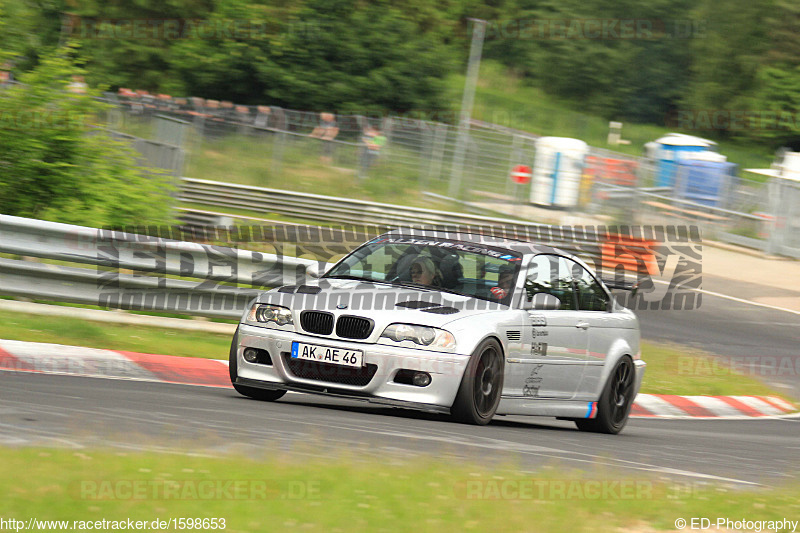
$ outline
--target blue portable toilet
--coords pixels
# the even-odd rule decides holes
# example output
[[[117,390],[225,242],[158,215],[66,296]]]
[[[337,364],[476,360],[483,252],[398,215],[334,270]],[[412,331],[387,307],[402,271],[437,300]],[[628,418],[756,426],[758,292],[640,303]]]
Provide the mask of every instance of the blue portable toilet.
[[[685,159],[689,159],[702,152],[716,152],[717,146],[715,142],[690,135],[671,133],[659,138],[655,142],[654,158],[657,162],[657,174],[655,187],[674,187],[679,162]]]
[[[726,207],[736,181],[736,164],[726,161],[724,156],[710,152],[691,154],[698,159],[685,159],[678,162],[676,170],[676,179],[674,189],[675,196],[681,198],[712,207]]]

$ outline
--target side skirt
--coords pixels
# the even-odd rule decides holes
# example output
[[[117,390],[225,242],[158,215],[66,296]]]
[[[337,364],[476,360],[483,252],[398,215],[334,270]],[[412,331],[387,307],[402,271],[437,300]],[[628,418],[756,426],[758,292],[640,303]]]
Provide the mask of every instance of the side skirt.
[[[594,418],[596,414],[596,402],[580,400],[537,399],[525,397],[502,397],[496,414],[509,415],[520,415],[543,416],[563,418]]]

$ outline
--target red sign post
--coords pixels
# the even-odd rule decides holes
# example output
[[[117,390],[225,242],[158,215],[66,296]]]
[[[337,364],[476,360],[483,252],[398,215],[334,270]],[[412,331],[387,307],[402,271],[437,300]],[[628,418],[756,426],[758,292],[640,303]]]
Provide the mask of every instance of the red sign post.
[[[515,183],[520,184],[525,184],[529,182],[532,176],[532,170],[530,166],[519,164],[514,167],[511,172],[511,178]]]

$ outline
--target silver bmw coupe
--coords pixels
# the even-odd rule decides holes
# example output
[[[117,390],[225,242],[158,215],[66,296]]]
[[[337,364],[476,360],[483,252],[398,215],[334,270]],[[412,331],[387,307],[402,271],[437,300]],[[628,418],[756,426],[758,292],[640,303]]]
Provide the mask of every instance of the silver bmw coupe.
[[[538,415],[573,420],[580,430],[617,434],[625,426],[646,366],[640,357],[638,320],[633,313],[616,302],[605,283],[580,259],[551,247],[481,235],[396,230],[363,244],[310,283],[278,287],[261,294],[244,313],[232,342],[229,365],[232,384],[239,393],[258,400],[276,401],[288,391],[325,394],[448,414],[462,422],[485,425],[496,415]]]

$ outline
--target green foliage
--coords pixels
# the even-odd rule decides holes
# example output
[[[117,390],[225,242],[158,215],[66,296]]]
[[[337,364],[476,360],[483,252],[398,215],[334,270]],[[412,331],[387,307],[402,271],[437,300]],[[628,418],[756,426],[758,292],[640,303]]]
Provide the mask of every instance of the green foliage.
[[[106,105],[94,99],[91,89],[85,94],[77,94],[68,90],[71,76],[83,74],[82,70],[74,67],[68,56],[71,49],[60,49],[58,55],[44,57],[35,69],[20,77],[23,83],[0,90],[0,213],[99,227],[139,223],[167,223],[170,219],[170,185],[166,177],[137,166],[135,152],[125,144],[112,138],[93,123]]]
[[[797,141],[800,136],[800,65],[791,67],[786,65],[782,68],[770,65],[760,68],[756,78],[759,88],[754,98],[752,109],[759,110],[752,115],[746,123],[748,127],[739,135],[747,138],[768,141],[775,148],[794,142],[797,150]]]
[[[749,109],[759,111],[749,122],[750,126],[740,136],[750,140],[765,141],[775,148],[789,144],[795,150],[800,149],[800,36],[797,30],[800,23],[800,7],[796,3],[783,0],[776,0],[773,9],[765,15],[767,28],[769,26],[769,46],[762,56],[754,77],[755,90],[746,96]]]
[[[298,15],[299,19],[318,29],[311,39],[294,31],[275,50],[275,77],[268,94],[279,101],[293,101],[309,96],[319,107],[362,109],[366,106],[384,110],[406,111],[414,109],[437,109],[441,107],[442,79],[449,70],[448,53],[436,35],[420,31],[403,7],[387,2],[376,2],[360,6],[356,0],[308,0],[305,7]]]
[[[447,11],[420,0],[406,0],[401,2],[346,0],[302,0],[295,2],[256,3],[245,0],[170,0],[141,0],[134,3],[122,3],[109,0],[86,0],[70,3],[65,0],[50,0],[60,15],[44,20],[45,12],[24,1],[21,8],[14,8],[14,19],[27,22],[18,34],[7,36],[22,51],[32,49],[26,42],[38,24],[49,29],[41,48],[54,47],[57,41],[69,36],[85,44],[82,51],[90,84],[133,88],[184,96],[193,95],[248,104],[261,103],[316,110],[349,108],[383,110],[438,109],[445,107],[442,97],[442,79],[452,68],[453,51],[445,44],[455,23],[447,18]],[[177,34],[154,28],[158,21],[179,23]],[[53,32],[53,20],[62,20],[58,31]]]
[[[61,13],[63,6],[63,0],[40,0],[36,2],[24,0],[0,0],[0,50],[2,54],[3,63],[7,62],[15,67],[18,72],[30,70],[38,62],[40,54],[44,51],[50,51],[58,43]]]
[[[757,72],[768,46],[766,17],[773,8],[773,1],[755,2],[748,0],[732,0],[725,2],[717,2],[713,0],[703,0],[695,10],[695,17],[707,22],[705,34],[692,41],[693,58],[691,79],[684,102],[686,108],[694,110],[710,110],[753,109],[748,99],[757,89]]]
[[[645,4],[628,2],[611,3],[592,0],[545,1],[512,0],[504,10],[506,18],[488,23],[487,57],[498,59],[550,94],[572,102],[583,111],[609,118],[659,123],[677,106],[688,80],[690,60],[689,39],[677,35],[674,19],[684,19],[691,3],[686,0],[655,0]]]
[[[365,113],[452,110],[459,102],[448,98],[442,84],[449,75],[465,72],[473,18],[489,20],[483,58],[502,62],[517,78],[581,112],[611,119],[665,125],[680,110],[794,110],[796,68],[800,63],[800,4],[793,0],[729,0],[663,0],[606,2],[599,0],[397,0],[139,0],[130,3],[113,0],[0,0],[0,46],[11,54],[17,72],[29,70],[70,35],[83,43],[82,56],[90,85],[133,88],[184,96],[192,95],[247,104],[263,104],[310,110],[333,110]],[[796,139],[792,128],[739,131],[719,129],[701,133],[709,136],[758,142],[769,147]],[[154,30],[131,35],[125,21],[151,25],[157,21],[204,22],[212,33],[183,32],[178,37]],[[589,35],[590,24],[616,23],[607,34]],[[622,23],[650,30],[623,36]],[[225,33],[231,21],[244,26],[244,33]]]

